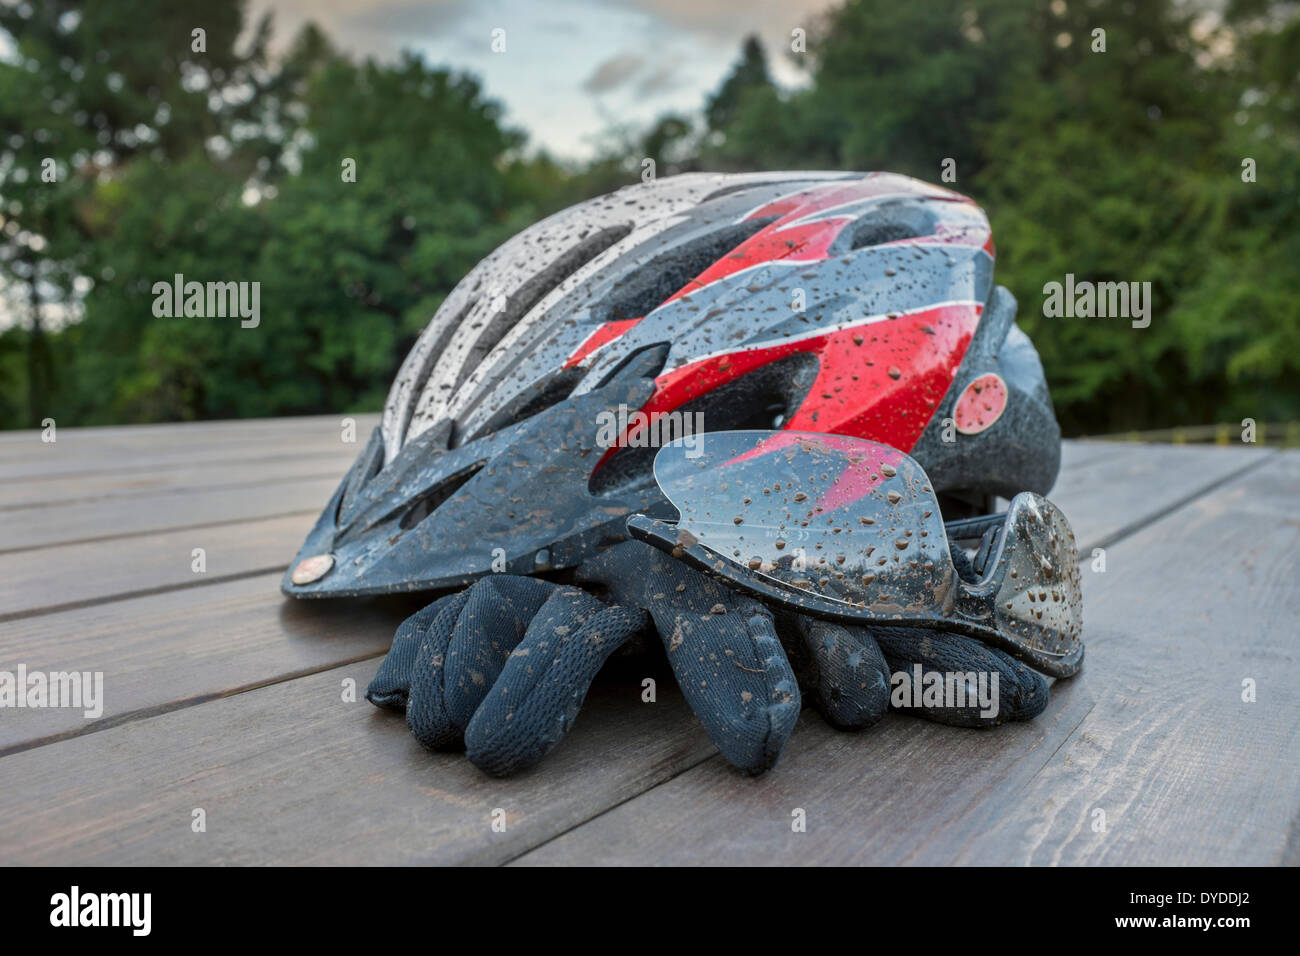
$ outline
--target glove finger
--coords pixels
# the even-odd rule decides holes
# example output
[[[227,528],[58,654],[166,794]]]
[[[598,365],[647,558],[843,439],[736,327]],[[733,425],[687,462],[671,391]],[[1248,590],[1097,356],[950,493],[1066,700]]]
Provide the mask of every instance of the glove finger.
[[[1029,720],[1041,713],[1050,699],[1046,678],[1006,653],[963,635],[920,629],[872,627],[872,631],[894,676],[891,700],[895,708],[947,725],[969,727],[992,727],[1011,720]]]
[[[463,592],[463,601],[439,613],[431,623],[420,646],[412,672],[407,710],[407,724],[415,738],[429,750],[461,746],[465,727],[501,671],[508,656],[522,638],[532,617],[558,585],[537,579],[500,575],[482,579]]]
[[[732,765],[749,774],[759,774],[774,765],[796,724],[802,706],[797,679],[776,634],[770,611],[755,602],[742,599],[729,609],[721,601],[708,613],[681,611],[671,615],[654,615],[675,675],[684,694],[714,744]]]
[[[554,592],[534,617],[465,730],[466,756],[483,771],[500,776],[516,773],[538,761],[567,735],[575,720],[592,681],[610,654],[649,623],[644,610],[606,605],[575,587]]]
[[[683,694],[718,749],[729,762],[746,773],[758,774],[775,764],[798,719],[801,703],[798,682],[775,631],[771,612],[761,604],[735,592],[643,542],[629,541],[611,548],[579,569],[578,579],[603,585],[618,603],[638,606],[649,610]]]
[[[797,635],[798,643],[792,641],[788,644],[801,650],[795,665],[802,687],[811,691],[814,705],[830,725],[843,729],[858,729],[870,726],[881,719],[890,707],[889,667],[870,630],[792,613],[777,618],[782,632]]]
[[[438,599],[404,621],[398,627],[389,651],[381,663],[366,692],[366,698],[374,705],[402,713],[407,709],[411,678],[420,648],[430,627],[440,614],[451,614],[453,619],[464,604],[468,592],[462,591]]]

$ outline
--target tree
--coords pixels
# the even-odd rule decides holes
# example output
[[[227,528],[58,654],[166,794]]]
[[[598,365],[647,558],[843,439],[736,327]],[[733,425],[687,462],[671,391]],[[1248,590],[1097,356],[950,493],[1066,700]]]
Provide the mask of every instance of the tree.
[[[0,28],[12,38],[17,57],[0,65],[0,124],[6,135],[0,145],[0,207],[6,220],[0,234],[0,277],[12,312],[26,312],[27,331],[11,341],[25,340],[27,393],[22,418],[31,425],[57,409],[46,326],[51,317],[76,317],[87,288],[115,280],[94,262],[96,231],[103,223],[96,198],[139,158],[158,166],[211,144],[235,157],[241,153],[222,133],[264,103],[256,94],[268,27],[264,22],[247,54],[235,53],[235,42],[244,24],[243,0],[211,0],[197,16],[191,9],[161,0],[118,0],[113,4],[60,0],[0,5]],[[193,31],[203,30],[201,44]]]
[[[501,126],[499,106],[484,98],[476,80],[405,57],[395,64],[356,63],[332,50],[313,27],[296,39],[278,86],[298,126],[278,168],[258,167],[213,177],[213,157],[198,153],[185,162],[133,167],[98,196],[102,262],[124,281],[96,288],[86,299],[86,318],[76,329],[75,378],[84,387],[75,409],[78,421],[261,416],[378,407],[402,357],[452,286],[489,250],[537,216],[536,199],[516,171],[519,136]],[[195,280],[257,283],[263,318],[257,328],[244,328],[236,319],[154,317],[151,286],[178,273]]]
[[[756,91],[770,90],[772,86],[765,53],[757,36],[750,35],[743,41],[740,58],[716,92],[709,97],[704,108],[704,112],[707,128],[712,131],[723,131],[734,121],[745,98]]]

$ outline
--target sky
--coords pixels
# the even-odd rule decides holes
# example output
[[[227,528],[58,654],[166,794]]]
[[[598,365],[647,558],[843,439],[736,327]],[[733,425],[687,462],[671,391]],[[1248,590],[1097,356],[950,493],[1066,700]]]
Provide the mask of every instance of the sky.
[[[322,28],[336,47],[359,57],[394,58],[404,49],[416,51],[429,63],[472,72],[480,79],[487,94],[503,104],[507,123],[528,133],[530,148],[548,150],[555,158],[581,161],[592,157],[617,126],[644,127],[666,112],[696,114],[737,61],[743,39],[752,32],[761,38],[775,80],[794,87],[806,81],[789,53],[793,29],[811,30],[818,16],[840,0],[248,0],[249,26],[267,12],[274,16],[274,46],[283,49],[309,19]],[[13,322],[5,288],[0,284],[0,330]],[[493,52],[493,30],[505,30],[505,52]],[[13,55],[5,37],[0,37],[0,57]]]
[[[833,0],[249,0],[250,21],[267,11],[274,15],[276,45],[285,45],[307,20],[315,21],[339,48],[355,55],[390,59],[406,48],[419,53],[430,63],[470,71],[480,78],[487,93],[505,105],[507,122],[528,132],[531,146],[544,148],[558,158],[580,160],[592,157],[602,141],[602,134],[620,125],[644,126],[666,111],[696,113],[736,62],[743,37],[756,32],[763,42],[774,77],[783,85],[799,85],[803,76],[788,54],[794,28],[810,29],[818,14],[834,4]],[[505,52],[492,52],[493,30],[504,30]]]

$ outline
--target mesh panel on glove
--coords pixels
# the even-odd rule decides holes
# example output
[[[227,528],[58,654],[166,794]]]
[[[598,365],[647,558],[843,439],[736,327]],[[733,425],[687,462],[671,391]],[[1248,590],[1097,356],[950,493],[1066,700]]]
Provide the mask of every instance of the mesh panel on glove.
[[[798,719],[801,703],[798,684],[776,634],[771,612],[763,605],[724,586],[642,542],[628,541],[613,547],[578,569],[578,581],[603,586],[611,600],[643,608],[651,614],[681,689],[715,745],[732,764],[748,773],[759,773],[774,764]]]
[[[1011,720],[1029,720],[1042,712],[1049,699],[1048,685],[1042,676],[1005,653],[965,636],[932,630],[890,627],[872,627],[871,631],[890,666],[891,673],[903,672],[912,675],[916,664],[920,664],[924,673],[975,675],[976,683],[983,674],[987,686],[992,688],[992,675],[997,675],[997,712],[989,716],[982,715],[980,705],[969,700],[966,705],[916,707],[908,703],[896,709],[948,725],[966,727],[992,727]]]
[[[612,652],[648,622],[640,609],[607,606],[574,587],[553,592],[528,626],[524,640],[513,650],[464,732],[467,755],[474,764],[489,773],[507,775],[536,762],[564,738],[573,725],[594,676]]]
[[[783,634],[796,634],[800,640],[786,642],[801,685],[811,696],[820,713],[832,725],[841,729],[861,729],[878,722],[889,709],[889,668],[869,629],[790,613],[778,614],[778,626]]]
[[[403,623],[366,694],[377,705],[406,712],[407,724],[418,741],[432,750],[466,746],[468,758],[489,773],[514,773],[536,761],[557,744],[570,729],[592,680],[608,656],[648,622],[639,609],[609,607],[578,589],[532,578],[499,575],[480,580],[464,591],[438,600]]]

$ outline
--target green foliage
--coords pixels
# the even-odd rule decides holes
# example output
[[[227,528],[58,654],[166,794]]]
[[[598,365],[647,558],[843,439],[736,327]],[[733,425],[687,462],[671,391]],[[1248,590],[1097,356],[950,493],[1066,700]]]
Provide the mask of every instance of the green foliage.
[[[207,36],[219,77],[258,73],[259,107],[218,118],[219,126],[171,136],[169,148],[116,157],[113,173],[40,187],[40,195],[65,197],[76,223],[42,223],[40,232],[80,233],[79,254],[47,255],[50,266],[95,279],[84,300],[85,320],[55,337],[78,344],[60,352],[58,389],[25,403],[19,387],[0,388],[5,410],[32,407],[15,420],[31,423],[48,413],[69,424],[253,416],[378,407],[400,359],[452,285],[489,250],[539,216],[545,164],[519,162],[520,135],[501,127],[499,106],[484,98],[476,81],[405,57],[395,65],[357,64],[337,54],[319,32],[309,27],[273,76],[254,69],[259,56],[231,51],[237,29]],[[261,320],[257,328],[241,328],[238,318],[155,317],[153,285],[179,274],[188,281],[259,282]],[[146,31],[114,38],[119,60],[132,63],[190,39]],[[31,350],[32,333],[16,329],[4,335],[0,369],[13,367],[12,353]],[[240,23],[238,2],[220,7]],[[0,67],[0,83],[17,74]],[[172,106],[167,129],[180,120]],[[43,117],[27,118],[39,130]]]
[[[705,122],[710,130],[725,131],[734,121],[748,98],[760,92],[773,89],[767,65],[766,55],[757,37],[752,35],[743,42],[740,59],[716,92],[708,98],[704,108]]]

